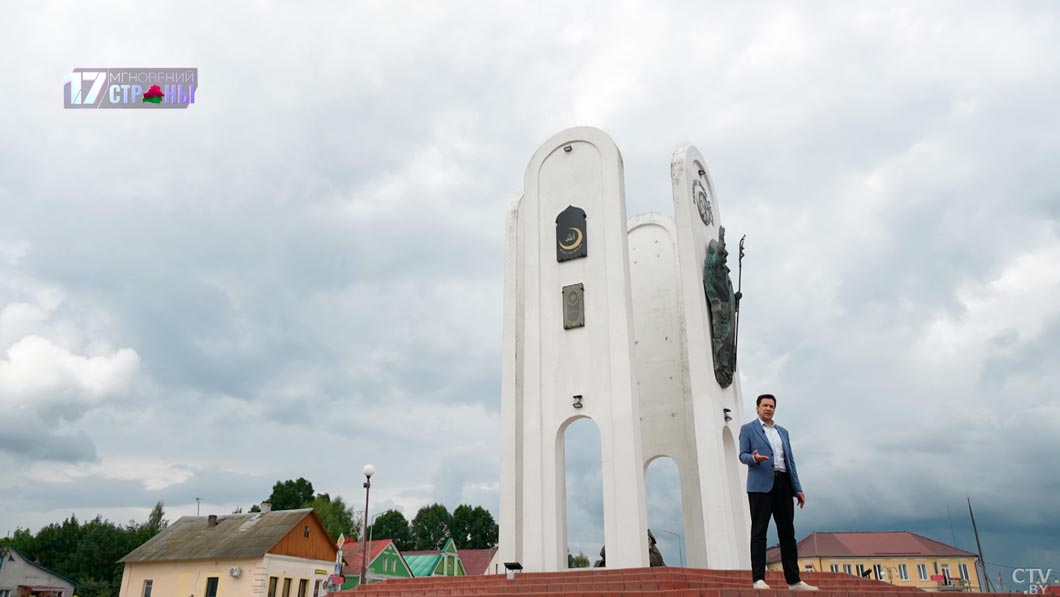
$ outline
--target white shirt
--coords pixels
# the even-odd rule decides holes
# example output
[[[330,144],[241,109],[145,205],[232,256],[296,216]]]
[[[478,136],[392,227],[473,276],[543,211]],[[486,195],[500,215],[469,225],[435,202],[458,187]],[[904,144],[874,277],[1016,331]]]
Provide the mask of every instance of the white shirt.
[[[782,438],[775,426],[768,425],[760,419],[760,423],[773,451],[773,464],[774,470],[785,472],[787,470]]]

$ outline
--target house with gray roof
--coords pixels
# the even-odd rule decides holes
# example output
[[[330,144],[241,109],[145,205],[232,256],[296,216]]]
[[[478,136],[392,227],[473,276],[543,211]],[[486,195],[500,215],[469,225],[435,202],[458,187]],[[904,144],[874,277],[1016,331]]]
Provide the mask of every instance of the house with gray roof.
[[[0,597],[69,597],[74,594],[75,586],[74,581],[37,563],[30,560],[14,547],[10,546],[0,552]]]
[[[313,508],[240,514],[183,517],[120,560],[124,565],[120,597],[217,597],[221,595],[252,595],[266,597],[314,597],[320,595],[334,569],[338,549]]]

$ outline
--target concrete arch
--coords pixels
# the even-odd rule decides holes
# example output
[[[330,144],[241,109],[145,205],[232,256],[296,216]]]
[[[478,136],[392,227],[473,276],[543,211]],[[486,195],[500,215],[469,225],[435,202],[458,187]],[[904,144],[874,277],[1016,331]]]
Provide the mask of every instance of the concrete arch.
[[[602,460],[603,454],[600,427],[592,417],[584,415],[576,415],[568,418],[559,426],[556,439],[557,451],[557,479],[556,486],[561,490],[557,497],[557,518],[558,533],[564,554],[573,552],[570,548],[571,537],[570,532],[570,519],[572,498],[575,504],[591,504],[599,501],[602,508],[603,496],[603,488],[601,484],[587,494],[572,495],[568,470],[572,464],[587,464],[592,471],[600,474],[602,479],[603,464]],[[596,451],[589,448],[590,456],[596,456],[595,462],[591,458],[582,458],[582,455],[568,450],[568,437],[572,432],[572,428],[580,428],[586,431],[577,431],[582,437],[573,439],[585,442],[588,438],[583,435],[590,432],[595,439]],[[604,544],[604,537],[595,537],[581,550],[593,560],[600,545]],[[604,520],[602,519],[592,521],[602,530]],[[566,568],[566,561],[559,568]],[[578,537],[584,541],[589,537]]]
[[[687,546],[685,540],[687,534],[685,513],[686,505],[683,500],[681,488],[687,473],[681,470],[679,463],[670,456],[662,455],[650,459],[647,463],[645,473],[646,495],[648,515],[648,527],[653,533],[658,543],[658,547],[668,566],[686,565],[687,560],[684,556]]]
[[[722,440],[725,459],[727,482],[731,512],[732,528],[732,540],[735,546],[746,545],[749,541],[749,510],[747,505],[745,488],[740,473],[739,451],[730,428],[727,426],[722,429]]]

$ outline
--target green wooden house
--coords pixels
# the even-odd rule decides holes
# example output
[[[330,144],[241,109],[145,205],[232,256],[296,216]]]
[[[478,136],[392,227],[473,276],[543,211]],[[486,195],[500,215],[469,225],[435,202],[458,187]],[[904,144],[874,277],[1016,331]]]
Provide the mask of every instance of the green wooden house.
[[[404,558],[415,577],[437,576],[465,576],[466,572],[455,545],[452,539],[448,539],[440,550],[405,552]]]
[[[388,579],[413,577],[413,573],[409,565],[398,550],[391,539],[383,539],[368,542],[368,562],[366,570],[366,580],[368,584]],[[345,580],[341,588],[345,590],[359,586],[360,572],[363,564],[365,544],[361,542],[347,541],[342,545],[343,573]]]

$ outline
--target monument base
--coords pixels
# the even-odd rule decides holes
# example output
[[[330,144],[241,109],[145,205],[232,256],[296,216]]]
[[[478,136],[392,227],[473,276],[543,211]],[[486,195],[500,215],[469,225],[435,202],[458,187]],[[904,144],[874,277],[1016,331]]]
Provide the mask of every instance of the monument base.
[[[477,597],[507,597],[537,595],[544,597],[582,596],[605,597],[759,597],[777,592],[789,593],[782,572],[768,571],[766,581],[775,589],[766,591],[752,590],[751,572],[747,570],[717,570],[671,567],[624,569],[584,568],[559,572],[521,573],[509,581],[504,574],[469,577],[430,577],[387,581],[333,594],[348,597],[400,597],[473,595]],[[900,587],[881,581],[832,572],[802,572],[803,580],[820,588],[816,595],[831,597],[850,597],[861,594],[877,597],[896,597],[900,594],[928,592],[915,587]]]

